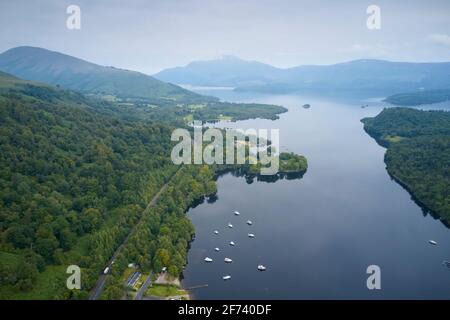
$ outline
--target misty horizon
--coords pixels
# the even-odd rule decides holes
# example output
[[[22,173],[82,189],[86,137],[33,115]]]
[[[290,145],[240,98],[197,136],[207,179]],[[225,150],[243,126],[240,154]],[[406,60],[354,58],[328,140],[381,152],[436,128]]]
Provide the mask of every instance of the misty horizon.
[[[369,31],[366,26],[368,1],[349,1],[338,5],[330,1],[311,2],[286,0],[281,2],[269,0],[254,2],[188,0],[183,2],[149,1],[135,0],[125,7],[120,1],[109,1],[108,5],[83,1],[43,1],[36,3],[21,1],[0,3],[1,38],[0,51],[23,45],[36,46],[71,55],[90,62],[151,74],[176,66],[184,66],[193,61],[211,60],[230,55],[246,60],[256,61],[280,68],[288,68],[303,65],[327,65],[362,59],[375,59],[402,62],[450,62],[450,23],[446,13],[450,8],[449,1],[434,0],[424,3],[420,1],[376,1],[381,10],[381,29]],[[81,30],[66,29],[66,8],[73,3],[81,8]]]
[[[193,60],[183,65],[177,65],[169,66],[166,68],[153,73],[147,73],[143,71],[134,69],[123,68],[113,65],[107,65],[97,61],[86,60],[67,52],[63,52],[42,47],[36,46],[21,45],[16,47],[9,48],[1,52],[0,53],[1,54],[13,49],[20,48],[33,48],[46,50],[55,53],[64,55],[100,66],[142,73],[151,76],[155,75],[162,71],[177,68],[183,68],[196,63],[217,61],[224,60],[235,60],[243,62],[263,64],[281,70],[287,70],[305,66],[329,66],[349,63],[361,61],[379,61],[397,63],[412,63],[416,64],[439,63],[450,63],[450,59],[446,61],[397,61],[385,59],[365,58],[363,57],[351,60],[347,60],[339,62],[327,64],[300,64],[287,67],[280,67],[261,61],[250,59],[244,59],[235,55],[227,54],[213,58],[201,60]]]

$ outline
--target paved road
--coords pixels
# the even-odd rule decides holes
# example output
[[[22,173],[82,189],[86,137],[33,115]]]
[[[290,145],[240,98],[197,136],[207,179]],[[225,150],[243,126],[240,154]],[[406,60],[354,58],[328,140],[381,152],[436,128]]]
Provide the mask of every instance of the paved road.
[[[158,192],[151,200],[142,214],[140,219],[136,225],[132,229],[121,244],[114,253],[112,257],[105,268],[108,267],[111,271],[113,261],[114,261],[120,252],[123,247],[128,243],[129,238],[133,235],[137,228],[142,222],[146,212],[151,208],[155,206],[162,193],[166,190],[170,182],[180,171],[182,167],[181,167],[177,171],[169,180],[166,184],[164,184]],[[96,284],[90,293],[89,300],[94,300],[98,299],[103,291],[106,280],[108,275],[103,274],[99,276]]]
[[[151,279],[153,274],[151,272],[150,274],[146,280],[137,293],[135,297],[135,300],[141,300],[143,296],[147,290],[147,289],[151,283]]]

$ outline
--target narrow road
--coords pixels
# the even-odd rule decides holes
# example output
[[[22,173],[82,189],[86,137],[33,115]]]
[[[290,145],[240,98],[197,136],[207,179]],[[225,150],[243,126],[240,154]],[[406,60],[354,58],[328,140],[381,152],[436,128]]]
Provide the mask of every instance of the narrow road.
[[[137,293],[135,297],[135,300],[141,300],[143,296],[147,290],[147,289],[151,283],[151,279],[153,275],[153,273],[150,273],[146,280]]]
[[[164,184],[158,192],[151,200],[143,212],[139,220],[126,237],[122,243],[116,250],[106,266],[105,266],[103,270],[108,266],[111,271],[113,261],[114,261],[120,252],[123,247],[128,243],[129,238],[133,235],[137,228],[142,222],[144,217],[147,212],[151,208],[155,206],[162,193],[166,190],[169,184],[172,180],[180,171],[182,168],[181,166],[172,176],[169,181]],[[98,279],[96,284],[90,293],[89,300],[97,300],[100,296],[103,291],[106,281],[108,274],[101,274]]]

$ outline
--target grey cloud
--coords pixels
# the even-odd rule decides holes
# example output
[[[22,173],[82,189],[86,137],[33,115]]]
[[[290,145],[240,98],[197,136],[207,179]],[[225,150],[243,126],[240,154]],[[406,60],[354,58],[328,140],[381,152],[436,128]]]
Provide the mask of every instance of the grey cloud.
[[[441,50],[446,38],[435,37],[435,42],[430,41],[429,35],[445,35],[450,28],[450,1],[388,0],[309,1],[297,0],[132,0],[125,1],[51,0],[31,1],[0,1],[0,52],[19,45],[33,45],[63,52],[98,63],[153,73],[163,68],[186,64],[193,60],[209,59],[229,54],[252,60],[256,60],[282,67],[304,64],[326,64],[367,57],[395,60],[426,61],[450,61],[450,50]],[[82,9],[82,28],[79,32],[65,29],[66,6],[77,3]],[[382,20],[382,30],[371,31],[366,28],[366,9],[371,3],[381,6]],[[407,53],[403,44],[407,44]]]

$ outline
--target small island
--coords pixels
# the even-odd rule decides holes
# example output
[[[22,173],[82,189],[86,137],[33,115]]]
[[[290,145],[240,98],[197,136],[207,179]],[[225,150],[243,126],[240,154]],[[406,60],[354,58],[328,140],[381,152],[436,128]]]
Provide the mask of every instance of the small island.
[[[277,156],[279,165],[277,172],[270,175],[265,175],[261,174],[261,168],[265,167],[269,167],[269,165],[264,166],[260,161],[256,164],[249,164],[248,157],[246,163],[247,164],[235,165],[216,165],[215,171],[216,173],[216,178],[230,172],[235,176],[244,177],[248,183],[252,183],[255,180],[265,182],[275,182],[283,179],[290,180],[302,178],[306,172],[308,167],[307,160],[304,156],[289,152],[282,152]]]

